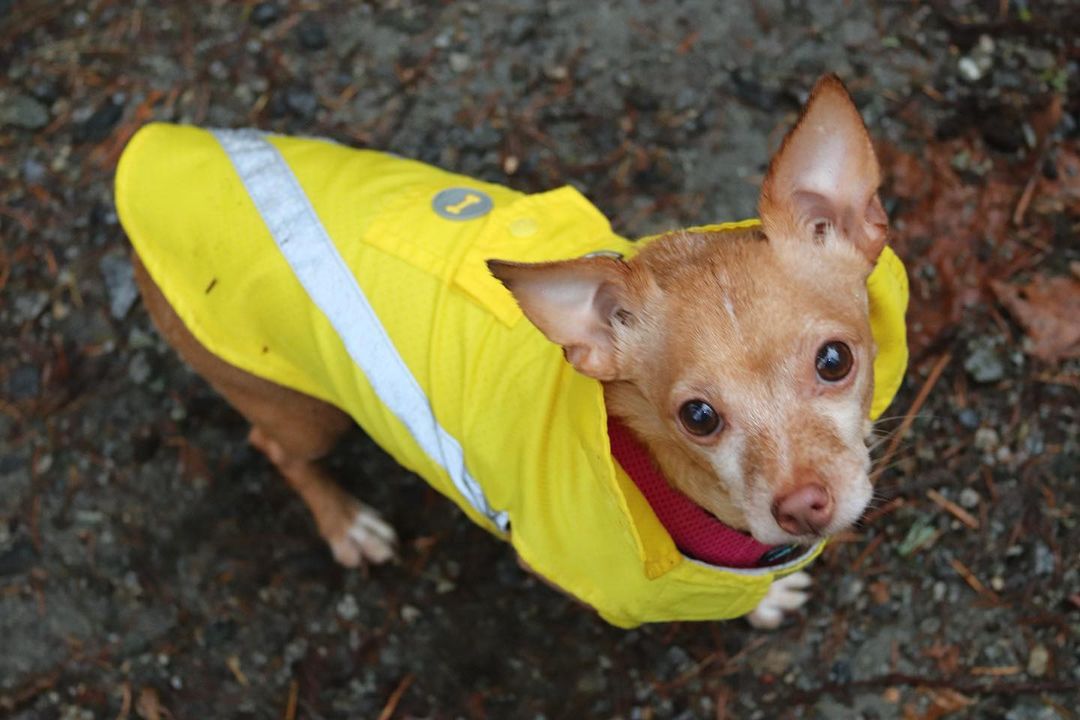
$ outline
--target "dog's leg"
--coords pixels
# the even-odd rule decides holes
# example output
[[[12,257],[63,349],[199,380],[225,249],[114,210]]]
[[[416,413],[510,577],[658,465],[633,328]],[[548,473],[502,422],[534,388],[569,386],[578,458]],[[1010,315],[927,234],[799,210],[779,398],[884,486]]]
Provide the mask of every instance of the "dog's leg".
[[[160,332],[190,366],[201,375],[253,425],[249,437],[253,445],[266,455],[301,497],[312,512],[320,533],[329,544],[337,561],[352,568],[366,561],[382,563],[394,556],[396,538],[393,529],[373,510],[363,505],[337,485],[318,464],[352,423],[347,414],[328,403],[253,375],[223,361],[203,346],[188,330],[149,275],[137,256],[133,254],[135,276],[146,307]]]
[[[311,510],[320,533],[329,544],[337,561],[348,567],[356,567],[366,562],[383,563],[395,555],[396,536],[394,530],[372,509],[361,504],[330,478],[317,462],[321,454],[313,456],[299,451],[294,439],[283,442],[283,436],[274,436],[261,425],[254,424],[249,434],[249,441],[268,457]]]
[[[778,628],[782,621],[785,611],[791,611],[799,608],[806,602],[809,596],[807,590],[812,581],[808,574],[800,571],[776,580],[771,585],[766,595],[752,612],[746,616],[749,623],[756,628],[772,630]]]

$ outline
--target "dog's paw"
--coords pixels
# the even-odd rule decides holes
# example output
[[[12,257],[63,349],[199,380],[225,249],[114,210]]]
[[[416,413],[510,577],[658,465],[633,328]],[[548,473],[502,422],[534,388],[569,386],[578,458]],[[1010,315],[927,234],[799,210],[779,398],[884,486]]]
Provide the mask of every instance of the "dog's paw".
[[[366,563],[382,564],[396,557],[397,538],[393,527],[383,520],[376,511],[357,503],[351,523],[333,537],[328,540],[335,558],[341,565],[352,568],[359,567]]]
[[[769,630],[778,628],[782,622],[785,611],[792,611],[804,605],[809,596],[808,589],[812,582],[811,578],[807,573],[799,571],[774,581],[765,596],[754,610],[745,617],[754,628]]]

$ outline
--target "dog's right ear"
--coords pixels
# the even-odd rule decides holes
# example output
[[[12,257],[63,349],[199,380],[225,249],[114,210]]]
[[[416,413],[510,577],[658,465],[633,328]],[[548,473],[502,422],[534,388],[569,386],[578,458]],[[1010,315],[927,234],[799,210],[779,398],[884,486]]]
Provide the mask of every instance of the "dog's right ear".
[[[617,379],[619,366],[616,338],[617,328],[633,324],[635,311],[630,281],[631,269],[622,260],[610,257],[593,257],[565,261],[530,264],[488,260],[487,265],[491,273],[511,291],[526,317],[551,341],[562,346],[567,360],[580,372],[590,377],[605,381]]]
[[[871,140],[860,115],[842,82],[835,75],[826,75],[817,82],[800,118],[772,160],[762,186],[759,213],[767,235],[790,235],[814,237],[828,225],[836,227],[872,264],[886,243],[888,219],[877,194],[880,178],[880,171]]]

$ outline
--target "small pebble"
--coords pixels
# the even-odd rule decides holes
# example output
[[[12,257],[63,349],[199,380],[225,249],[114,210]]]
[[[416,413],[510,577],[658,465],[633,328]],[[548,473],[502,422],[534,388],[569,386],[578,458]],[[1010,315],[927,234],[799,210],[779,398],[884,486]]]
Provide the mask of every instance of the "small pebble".
[[[447,49],[451,46],[453,38],[453,34],[451,30],[445,30],[437,35],[434,39],[433,42],[434,47],[443,50]]]
[[[336,611],[339,617],[347,621],[355,620],[359,614],[359,607],[355,597],[350,594],[345,594],[336,606]]]
[[[23,164],[22,172],[24,180],[29,184],[41,184],[46,178],[47,169],[43,164],[32,159],[27,159]]]
[[[985,451],[991,450],[997,447],[1000,443],[1000,438],[997,432],[991,428],[984,428],[977,429],[974,438],[974,444],[977,449]]]
[[[963,408],[957,415],[958,421],[967,429],[972,430],[978,427],[979,423],[979,415],[973,408]]]
[[[451,70],[457,73],[461,73],[467,70],[471,63],[469,56],[463,53],[455,52],[449,54],[449,63]]]
[[[29,130],[37,130],[46,126],[50,119],[48,110],[42,103],[30,96],[19,93],[9,96],[0,96],[0,126],[9,126]]]
[[[1027,666],[1027,673],[1034,677],[1041,677],[1046,674],[1049,661],[1049,653],[1046,647],[1042,644],[1038,644],[1032,648],[1029,656]]]
[[[1001,357],[996,348],[984,343],[976,345],[963,364],[970,377],[978,383],[991,384],[999,381],[1005,377],[1005,367]]]
[[[251,13],[251,21],[256,25],[260,27],[266,27],[272,24],[278,20],[280,16],[280,12],[275,2],[259,2],[253,9]]]
[[[40,373],[38,366],[31,364],[20,364],[10,371],[7,384],[7,394],[10,399],[16,401],[26,400],[37,397],[41,390]]]
[[[1053,553],[1049,547],[1044,543],[1040,541],[1036,541],[1034,548],[1034,569],[1037,575],[1049,575],[1053,573],[1056,565],[1056,561]]]
[[[978,81],[982,76],[983,72],[978,63],[970,57],[966,56],[959,60],[958,65],[958,70],[962,77],[970,82]]]
[[[945,598],[947,591],[947,586],[945,582],[941,581],[936,581],[933,586],[932,594],[934,602],[940,602]]]
[[[329,43],[325,29],[314,17],[309,15],[299,24],[296,30],[296,35],[300,45],[304,50],[315,51],[325,49]]]
[[[129,378],[136,384],[143,384],[149,379],[152,373],[152,369],[145,353],[140,352],[135,354],[129,364],[128,369]]]
[[[127,255],[122,252],[113,252],[102,257],[99,263],[99,269],[104,280],[109,299],[109,306],[112,317],[117,320],[123,319],[134,304],[138,296],[138,291],[135,283],[133,269]]]
[[[76,126],[74,132],[75,142],[98,143],[107,138],[123,115],[124,106],[111,98],[96,109],[85,121]]]
[[[293,87],[286,92],[285,99],[285,103],[288,109],[297,116],[301,118],[309,118],[314,114],[318,107],[318,101],[314,94],[308,89],[299,87]]]
[[[568,68],[562,65],[557,65],[553,66],[544,67],[544,75],[550,80],[558,82],[567,79],[569,72]]]
[[[959,495],[959,504],[966,509],[972,509],[978,506],[981,500],[981,497],[978,492],[971,488],[963,488]]]

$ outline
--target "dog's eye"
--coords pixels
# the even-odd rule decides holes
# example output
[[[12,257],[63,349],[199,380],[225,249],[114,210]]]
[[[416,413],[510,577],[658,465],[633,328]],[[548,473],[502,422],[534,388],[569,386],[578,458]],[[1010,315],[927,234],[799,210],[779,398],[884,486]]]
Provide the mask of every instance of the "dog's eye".
[[[697,436],[706,436],[712,434],[718,430],[722,423],[722,418],[711,405],[701,400],[692,400],[683,404],[679,410],[679,419],[688,432]]]
[[[818,351],[816,358],[816,368],[818,376],[826,382],[838,382],[846,377],[852,369],[853,363],[853,358],[850,348],[844,343],[837,341],[832,341],[823,345]]]

